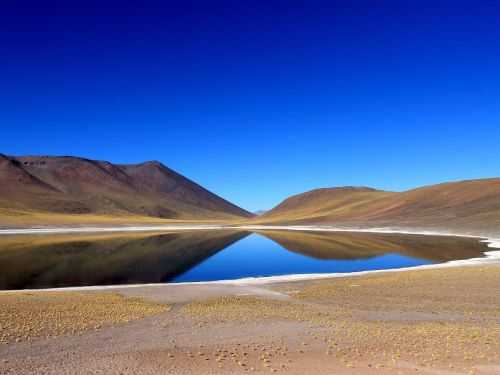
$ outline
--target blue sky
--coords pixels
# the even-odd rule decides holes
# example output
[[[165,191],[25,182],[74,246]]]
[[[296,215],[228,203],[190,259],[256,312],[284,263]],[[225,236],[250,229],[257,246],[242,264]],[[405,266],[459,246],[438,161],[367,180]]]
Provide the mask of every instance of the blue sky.
[[[75,155],[121,163],[158,160],[248,210],[269,209],[287,196],[318,187],[346,185],[366,185],[393,191],[449,180],[500,176],[500,42],[500,4],[496,1],[223,1],[136,1],[88,1],[84,2],[18,1],[1,4],[0,21],[0,153],[13,154]]]

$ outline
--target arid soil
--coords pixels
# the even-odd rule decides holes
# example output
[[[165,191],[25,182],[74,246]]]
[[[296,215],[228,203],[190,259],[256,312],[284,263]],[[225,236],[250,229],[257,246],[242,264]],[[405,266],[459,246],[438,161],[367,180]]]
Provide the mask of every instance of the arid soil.
[[[160,313],[168,310],[168,305],[149,303],[137,298],[125,298],[119,294],[105,293],[96,294],[86,293],[60,292],[32,293],[25,292],[25,293],[0,294],[1,305],[0,314],[0,344],[7,344],[24,341],[29,341],[39,338],[59,337],[68,334],[80,334],[88,330],[96,330],[101,329],[103,325],[110,325],[120,323],[124,323]]]
[[[134,224],[204,222],[234,224],[264,224],[311,225],[316,224],[355,228],[391,227],[429,229],[462,233],[478,233],[486,235],[497,230],[500,223],[500,178],[481,179],[450,182],[426,186],[400,192],[389,192],[366,187],[340,187],[316,189],[289,197],[275,207],[257,216],[220,197],[162,164],[156,161],[128,165],[68,156],[9,156],[0,154],[0,228],[64,225],[121,225]]]
[[[244,374],[248,373],[321,374],[500,374],[500,266],[486,266],[423,270],[260,286],[228,284],[170,285],[115,289],[113,291],[0,293],[1,338],[0,351],[0,374]]]
[[[401,192],[387,192],[364,187],[345,187],[317,189],[290,197],[262,215],[252,219],[253,223],[268,224],[317,224],[337,226],[373,228],[374,227],[399,227],[428,229],[464,233],[481,233],[496,232],[500,223],[500,178],[492,178],[451,182],[427,186]]]

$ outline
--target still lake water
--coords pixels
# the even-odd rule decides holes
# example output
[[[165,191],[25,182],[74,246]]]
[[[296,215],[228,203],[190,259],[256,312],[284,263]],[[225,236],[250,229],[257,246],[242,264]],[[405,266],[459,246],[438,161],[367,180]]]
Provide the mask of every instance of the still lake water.
[[[408,267],[459,259],[479,257],[488,250],[486,245],[475,239],[452,237],[388,234],[332,232],[304,232],[268,230],[255,233],[227,230],[202,230],[190,232],[144,233],[29,235],[0,236],[0,290],[117,284],[204,281],[293,274],[347,272]]]
[[[372,257],[349,259],[322,259],[290,251],[273,241],[257,234],[252,234],[244,239],[228,247],[223,251],[214,255],[186,272],[176,277],[173,281],[183,282],[188,281],[204,281],[226,279],[236,279],[246,277],[273,276],[277,275],[318,273],[347,272],[406,267],[432,263],[432,261],[402,255],[393,253],[378,255]]]

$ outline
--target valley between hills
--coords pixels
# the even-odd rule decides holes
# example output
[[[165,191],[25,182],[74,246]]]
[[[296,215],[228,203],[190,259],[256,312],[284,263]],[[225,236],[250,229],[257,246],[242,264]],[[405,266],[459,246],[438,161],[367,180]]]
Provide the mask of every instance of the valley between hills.
[[[187,178],[156,161],[130,165],[123,165],[74,157],[27,156],[15,157],[0,154],[0,227],[17,227],[70,225],[133,225],[199,223],[253,225],[319,225],[352,228],[410,228],[414,230],[430,230],[483,235],[494,233],[500,226],[500,178],[481,179],[437,184],[400,192],[389,192],[366,187],[345,187],[321,188],[289,197],[275,207],[257,216],[220,197]]]
[[[160,227],[161,233],[114,233],[2,235],[0,262],[4,267],[0,282],[14,290],[0,292],[0,374],[211,374],[370,375],[414,374],[441,375],[491,375],[500,373],[500,293],[499,258],[477,258],[490,245],[473,238],[422,236],[416,241],[403,234],[357,233],[301,232],[277,230],[287,226],[316,228],[375,229],[441,232],[500,238],[500,178],[443,183],[402,192],[389,192],[366,187],[321,188],[293,196],[260,215],[254,215],[156,161],[126,165],[75,157],[15,156],[0,155],[0,229],[83,227]],[[317,259],[340,259],[344,261],[397,253],[437,262],[464,261],[452,267],[446,266],[352,274],[321,278],[216,281],[205,283],[165,283],[170,279],[248,236],[247,228],[294,253]],[[167,232],[171,225],[231,227],[228,231]],[[156,284],[118,285],[125,276],[129,280],[147,280]],[[40,287],[76,286],[79,288],[18,290],[27,286]],[[64,278],[69,284],[55,282]]]

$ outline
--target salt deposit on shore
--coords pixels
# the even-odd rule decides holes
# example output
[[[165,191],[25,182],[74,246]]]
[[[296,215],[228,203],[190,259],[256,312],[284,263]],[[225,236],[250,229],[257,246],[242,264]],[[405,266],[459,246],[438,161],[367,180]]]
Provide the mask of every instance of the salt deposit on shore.
[[[161,226],[100,227],[45,228],[7,229],[0,230],[0,235],[46,234],[69,233],[127,232],[151,231],[228,230],[233,230],[237,229],[253,231],[276,230],[305,231],[346,232],[364,233],[397,234],[441,236],[450,236],[474,238],[487,243],[489,248],[500,248],[500,239],[483,237],[474,235],[442,232],[425,230],[426,231],[396,228],[343,228],[327,226],[257,226],[185,225],[165,225]],[[361,276],[370,274],[392,272],[402,272],[411,270],[430,269],[465,266],[476,266],[494,263],[500,263],[500,250],[485,252],[484,257],[450,261],[442,263],[403,268],[340,273],[298,274],[237,279],[233,280],[222,280],[203,282],[194,282],[163,284],[141,284],[75,287],[28,290],[34,291],[69,290],[73,291],[80,290],[102,290],[147,287],[156,287],[217,284],[222,285],[258,285],[307,280]]]

